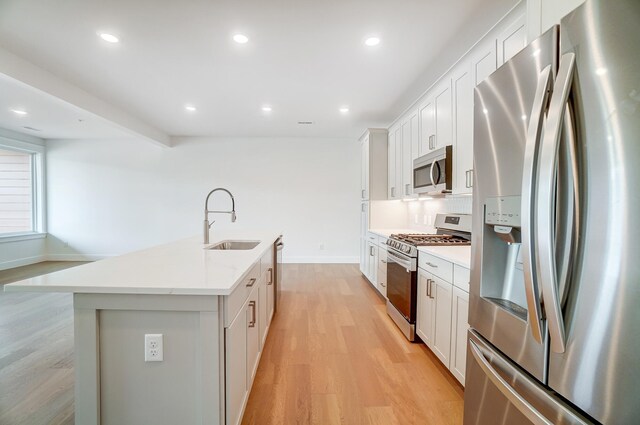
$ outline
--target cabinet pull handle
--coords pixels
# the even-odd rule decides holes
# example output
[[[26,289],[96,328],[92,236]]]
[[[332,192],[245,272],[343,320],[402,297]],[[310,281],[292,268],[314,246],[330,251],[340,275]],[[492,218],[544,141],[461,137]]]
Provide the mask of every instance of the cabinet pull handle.
[[[386,287],[386,284],[383,282],[380,283],[382,287]]]
[[[430,279],[427,279],[426,282],[426,295],[429,299],[430,298],[429,289],[429,285]]]
[[[429,282],[429,295],[431,299],[432,299],[436,298],[433,296],[433,289],[432,284],[433,286],[434,281],[430,279]]]
[[[386,264],[388,262],[385,260],[381,260],[381,262]]]
[[[469,186],[467,187],[472,188],[473,186],[473,169],[470,169],[469,172]]]
[[[405,195],[410,195],[410,184],[406,183],[408,184],[405,184]]]
[[[365,199],[365,191],[366,190],[362,189],[362,196],[361,194],[362,199]]]
[[[465,171],[465,187],[468,188],[469,188],[469,170]]]
[[[249,305],[252,309],[252,319],[249,324],[248,327],[255,327],[256,321],[256,303],[255,301],[251,301],[250,300]]]
[[[395,187],[392,187],[391,190],[391,196],[392,198],[395,197]]]
[[[269,278],[268,285],[271,285],[273,282],[273,268],[270,268],[268,269],[269,273]]]
[[[251,278],[247,284],[246,283],[246,287],[252,287],[255,283],[257,279],[255,278]]]
[[[373,249],[375,247],[371,246],[369,247],[370,249],[370,256],[374,256]]]
[[[426,262],[426,266],[427,265],[430,267],[434,268],[438,268],[438,266],[429,262]]]

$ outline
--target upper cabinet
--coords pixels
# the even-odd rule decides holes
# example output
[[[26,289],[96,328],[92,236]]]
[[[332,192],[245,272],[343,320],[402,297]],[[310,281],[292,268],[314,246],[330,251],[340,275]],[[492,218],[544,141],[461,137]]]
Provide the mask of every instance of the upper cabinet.
[[[412,110],[402,121],[402,181],[402,198],[413,198],[417,196],[413,194],[413,160],[419,156],[419,123],[418,110]]]
[[[388,153],[387,148],[387,130],[379,129],[370,129],[360,138],[361,154],[361,185],[360,196],[362,201],[371,200],[381,200],[387,198],[387,157]]]
[[[420,123],[419,157],[436,149],[452,144],[452,110],[451,79],[445,76],[427,95],[427,99],[419,106]]]
[[[388,199],[402,199],[403,195],[402,179],[403,151],[403,136],[401,122],[389,129],[388,144]]]
[[[453,136],[455,148],[453,153],[454,157],[454,168],[453,193],[458,194],[472,193],[473,177],[473,91],[471,64],[469,60],[462,60],[452,72],[453,110],[454,131]]]
[[[525,15],[522,15],[517,19],[499,35],[497,40],[498,52],[498,64],[501,65],[505,63],[519,52],[527,45],[526,22]]]
[[[497,50],[496,46],[497,44],[496,39],[492,38],[477,45],[471,57],[472,74],[473,88],[483,81],[492,73],[497,69]]]

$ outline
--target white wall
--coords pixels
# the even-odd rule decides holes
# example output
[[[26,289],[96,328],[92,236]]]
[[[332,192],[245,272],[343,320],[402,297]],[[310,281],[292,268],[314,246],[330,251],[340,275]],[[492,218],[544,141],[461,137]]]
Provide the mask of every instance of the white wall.
[[[218,215],[212,230],[235,227],[282,229],[285,239],[284,261],[293,262],[357,262],[359,246],[359,146],[356,140],[334,139],[268,138],[181,138],[169,149],[162,149],[144,142],[80,140],[56,140],[47,142],[49,236],[47,240],[49,259],[96,258],[115,255],[202,233],[204,199],[209,190],[219,186],[228,188],[236,198],[237,223],[231,224],[227,215]],[[211,206],[228,207],[228,199],[216,196]]]

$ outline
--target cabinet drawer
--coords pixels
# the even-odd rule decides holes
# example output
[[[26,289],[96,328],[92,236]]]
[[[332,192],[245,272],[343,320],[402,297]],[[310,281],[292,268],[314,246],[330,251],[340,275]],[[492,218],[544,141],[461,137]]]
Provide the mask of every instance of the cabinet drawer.
[[[367,240],[372,243],[376,245],[380,244],[379,243],[379,237],[378,235],[374,233],[368,232],[367,235]]]
[[[386,271],[387,267],[387,250],[382,247],[378,247],[378,268]]]
[[[260,270],[260,263],[256,262],[252,267],[250,271],[247,275],[237,287],[229,296],[225,296],[224,301],[225,327],[228,327],[236,316],[249,296],[253,288],[259,284]]]
[[[260,275],[262,276],[268,269],[273,268],[274,260],[274,255],[273,246],[271,245],[270,247],[261,258],[260,263]]]
[[[457,287],[463,290],[468,293],[470,284],[470,270],[464,267],[458,265],[454,265],[453,284]]]
[[[435,256],[430,255],[423,252],[419,253],[418,261],[419,267],[436,276],[450,283],[452,282],[453,278],[453,265],[452,263]]]

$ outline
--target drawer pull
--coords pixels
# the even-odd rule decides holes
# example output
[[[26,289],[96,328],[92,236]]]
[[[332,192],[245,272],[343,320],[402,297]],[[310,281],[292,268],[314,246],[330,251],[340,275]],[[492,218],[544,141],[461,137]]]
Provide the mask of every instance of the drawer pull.
[[[247,284],[246,283],[246,287],[252,287],[255,283],[257,279],[255,278],[251,278]]]
[[[434,268],[438,268],[439,267],[435,264],[428,262],[426,262],[426,266],[427,265],[430,267]]]
[[[270,268],[268,269],[269,273],[269,278],[268,285],[271,285],[273,282],[273,268]]]

